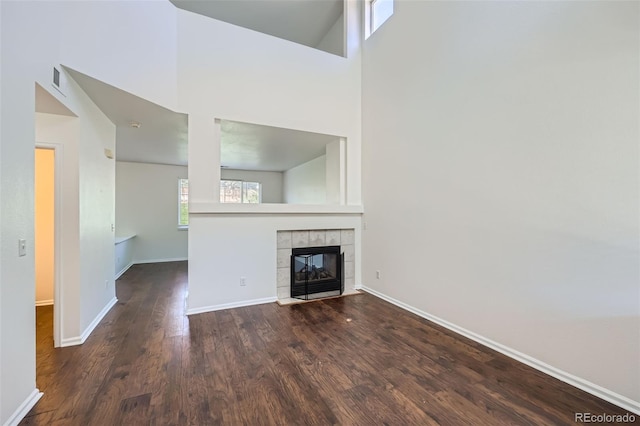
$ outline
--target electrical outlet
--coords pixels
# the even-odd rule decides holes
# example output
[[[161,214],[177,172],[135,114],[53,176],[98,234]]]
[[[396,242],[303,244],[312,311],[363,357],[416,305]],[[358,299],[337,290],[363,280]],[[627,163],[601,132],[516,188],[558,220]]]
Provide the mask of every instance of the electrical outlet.
[[[379,270],[376,270],[376,279],[380,279],[381,278],[381,274]]]
[[[246,286],[246,277],[242,276],[241,278],[240,276],[240,286]]]

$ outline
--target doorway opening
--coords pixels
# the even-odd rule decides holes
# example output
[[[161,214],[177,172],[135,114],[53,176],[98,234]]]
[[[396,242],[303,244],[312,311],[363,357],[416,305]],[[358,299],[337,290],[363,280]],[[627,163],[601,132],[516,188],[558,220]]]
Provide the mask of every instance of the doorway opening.
[[[56,187],[57,179],[57,145],[36,143],[34,162],[34,193],[35,291],[36,320],[38,330],[46,330],[46,332],[37,334],[37,345],[60,346],[58,335],[57,309],[58,279],[58,269],[56,260],[58,255],[57,232],[57,199],[59,195]]]
[[[61,347],[63,343],[64,290],[62,262],[63,256],[63,235],[62,231],[63,217],[63,185],[64,172],[63,174],[64,150],[65,144],[76,143],[76,125],[77,116],[41,85],[35,82],[35,118],[34,125],[36,137],[34,147],[34,202],[38,203],[37,194],[38,188],[49,194],[49,214],[44,216],[48,222],[48,238],[53,241],[48,243],[46,259],[42,265],[48,265],[49,284],[38,284],[38,274],[40,233],[38,227],[38,213],[42,208],[35,204],[34,215],[34,250],[36,282],[34,284],[36,292],[35,302],[49,308],[50,319],[43,337],[48,334],[48,340],[55,347]],[[43,157],[49,157],[49,172],[42,172],[42,183],[37,183],[39,175],[36,155],[40,152],[44,153]],[[35,331],[37,342],[41,341],[37,327]],[[36,311],[41,307],[35,307]]]

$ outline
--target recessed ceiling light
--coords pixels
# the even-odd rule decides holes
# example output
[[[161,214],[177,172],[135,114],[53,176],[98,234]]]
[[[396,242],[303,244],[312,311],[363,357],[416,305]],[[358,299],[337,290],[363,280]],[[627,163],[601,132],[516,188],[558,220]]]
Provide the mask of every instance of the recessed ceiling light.
[[[130,127],[135,128],[139,128],[141,127],[141,123],[135,121],[131,121],[130,123]]]

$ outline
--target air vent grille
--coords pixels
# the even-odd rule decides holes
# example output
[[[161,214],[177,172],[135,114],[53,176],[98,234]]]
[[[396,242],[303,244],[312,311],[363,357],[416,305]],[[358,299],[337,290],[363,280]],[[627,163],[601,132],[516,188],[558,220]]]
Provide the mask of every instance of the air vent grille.
[[[53,71],[53,83],[56,87],[60,88],[60,71],[56,68],[54,66]]]

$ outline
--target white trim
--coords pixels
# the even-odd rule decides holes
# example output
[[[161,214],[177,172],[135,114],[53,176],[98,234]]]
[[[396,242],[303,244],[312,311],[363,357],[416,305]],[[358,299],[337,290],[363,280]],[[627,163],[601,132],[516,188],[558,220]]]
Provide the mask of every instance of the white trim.
[[[120,271],[115,275],[114,280],[116,280],[126,272],[126,271],[135,263],[131,262],[127,265]]]
[[[48,143],[35,141],[35,149],[52,149],[54,152],[54,294],[55,306],[53,314],[53,333],[54,347],[62,347],[62,329],[64,309],[62,271],[63,267],[62,236],[62,218],[63,214],[62,203],[62,182],[64,170],[64,145],[59,143]]]
[[[525,354],[449,322],[370,288],[362,285],[361,289],[375,296],[446,328],[454,332],[477,342],[487,347],[562,381],[609,402],[629,411],[640,415],[640,403],[603,387],[552,366]]]
[[[32,392],[18,408],[8,419],[3,426],[17,426],[20,422],[28,413],[44,394],[36,387]]]
[[[59,347],[67,347],[80,345],[84,343],[84,342],[80,336],[76,336],[76,337],[67,338],[63,338]]]
[[[80,336],[63,339],[61,343],[61,347],[65,347],[78,345],[83,344],[93,331],[95,328],[109,311],[118,301],[115,296],[102,310],[94,319],[84,331]]]
[[[363,37],[365,41],[369,38],[372,33],[371,28],[372,28],[371,21],[371,17],[372,15],[371,10],[372,6],[371,4],[371,0],[365,0],[363,3],[363,21],[364,25],[363,32]]]
[[[82,334],[81,337],[82,342],[86,341],[86,340],[96,327],[106,315],[110,310],[118,301],[116,297],[113,297],[102,310],[94,319],[85,330]]]
[[[272,303],[277,301],[277,297],[269,297],[265,298],[249,300],[216,305],[189,309],[187,310],[186,315],[192,315],[209,312],[228,309],[255,305],[268,303]]]
[[[48,299],[50,300],[46,300],[36,301],[35,304],[36,307],[43,306],[49,306],[54,304],[54,300],[52,299]]]
[[[131,263],[135,264],[139,264],[158,263],[172,262],[181,261],[186,261],[189,259],[186,257],[181,257],[179,258],[170,258],[158,259],[138,260],[137,260]]]

